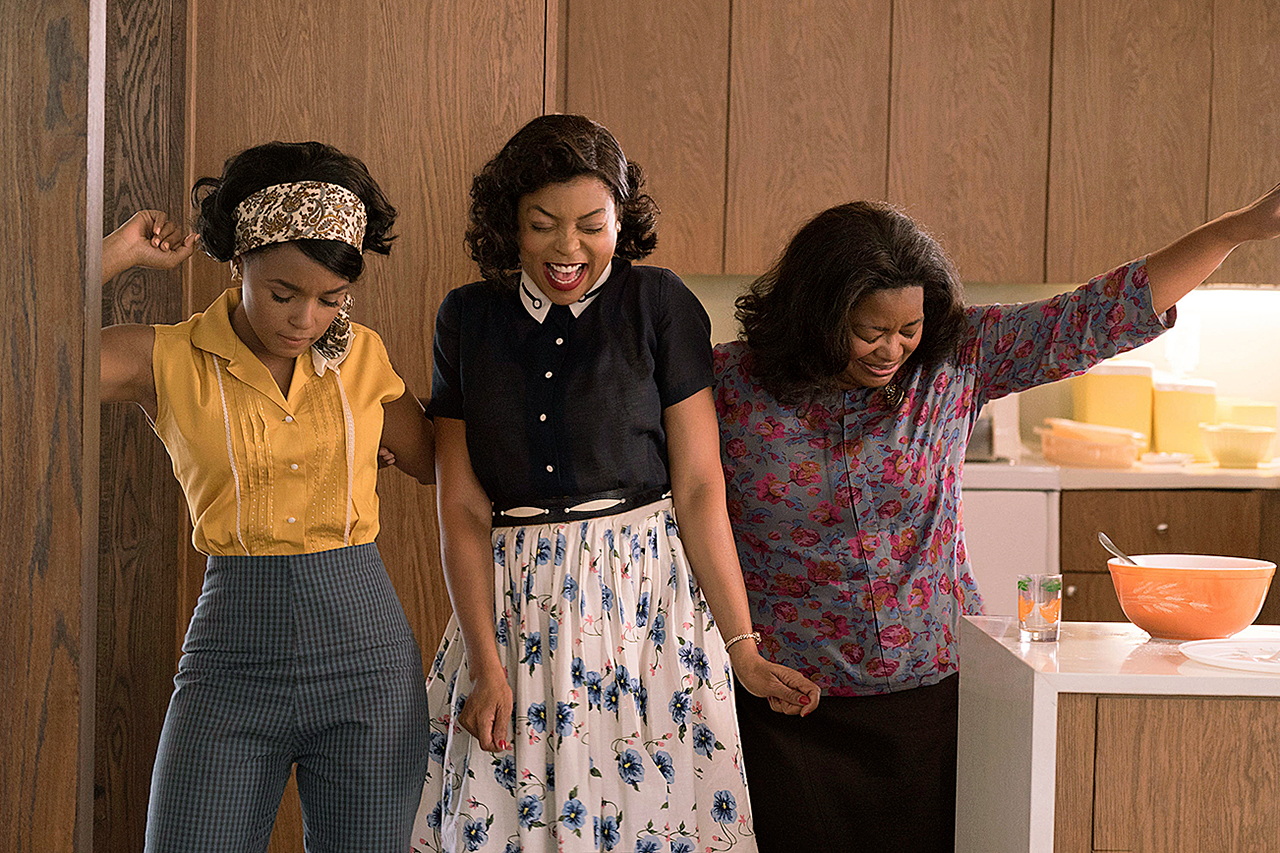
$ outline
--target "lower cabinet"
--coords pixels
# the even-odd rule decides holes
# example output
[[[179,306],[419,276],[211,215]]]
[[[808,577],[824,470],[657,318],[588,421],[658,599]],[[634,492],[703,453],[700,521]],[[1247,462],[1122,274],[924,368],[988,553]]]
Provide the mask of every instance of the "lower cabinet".
[[[1137,696],[1060,693],[1057,697],[1057,757],[1054,832],[1054,853],[1101,851],[1112,853],[1190,853],[1194,851],[1275,851],[1280,843],[1280,776],[1276,772],[1276,756],[1280,754],[1280,697]]]
[[[1109,490],[1065,490],[1060,493],[1060,569],[1064,576],[1063,620],[1073,621],[1125,621],[1107,570],[1108,555],[1098,542],[1097,533],[1103,530],[1127,553],[1197,553],[1259,558],[1280,562],[1280,491],[1240,489],[1171,489]],[[1257,622],[1267,624],[1280,623],[1280,583],[1274,580]]]

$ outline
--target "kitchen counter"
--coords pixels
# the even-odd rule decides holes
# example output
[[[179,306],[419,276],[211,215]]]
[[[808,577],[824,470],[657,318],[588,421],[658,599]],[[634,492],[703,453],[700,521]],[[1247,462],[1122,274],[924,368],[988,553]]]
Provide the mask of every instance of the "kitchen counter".
[[[1155,640],[1131,623],[1063,623],[1058,643],[1020,643],[1015,618],[970,616],[962,620],[957,823],[957,851],[1023,851],[1050,853],[1054,850],[1055,787],[1058,776],[1059,694],[1157,695],[1175,697],[1280,697],[1280,676],[1200,665],[1182,655],[1176,642]],[[1280,626],[1253,625],[1235,637],[1280,640]]]
[[[1108,489],[1280,489],[1280,466],[1273,462],[1255,469],[1222,469],[1211,463],[1194,463],[1184,466],[1150,465],[1139,463],[1128,469],[1071,468],[1054,465],[1037,456],[1028,456],[1018,462],[966,462],[963,473],[963,488],[977,490],[1045,490],[1050,491]]]

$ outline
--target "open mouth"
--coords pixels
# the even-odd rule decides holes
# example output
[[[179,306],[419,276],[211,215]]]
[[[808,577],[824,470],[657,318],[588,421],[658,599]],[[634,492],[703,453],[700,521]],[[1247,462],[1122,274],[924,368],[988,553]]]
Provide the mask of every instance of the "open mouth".
[[[862,365],[867,372],[878,377],[888,377],[893,375],[899,367],[900,363],[894,363],[889,365],[881,366],[870,364],[863,362]]]
[[[585,263],[569,264],[545,263],[544,268],[548,282],[555,288],[562,291],[572,291],[581,285],[585,277],[588,265]]]

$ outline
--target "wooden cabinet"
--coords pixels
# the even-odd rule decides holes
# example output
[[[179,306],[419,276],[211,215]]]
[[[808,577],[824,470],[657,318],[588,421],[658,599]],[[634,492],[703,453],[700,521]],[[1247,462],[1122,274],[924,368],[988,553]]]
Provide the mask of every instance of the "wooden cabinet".
[[[1280,783],[1274,770],[1275,755],[1280,752],[1280,699],[1271,697],[1136,696],[1059,693],[1057,697],[1057,760],[1053,850],[1069,853],[1084,851],[1130,851],[1148,853],[1212,850],[1271,850],[1280,834],[1280,813],[1274,807],[1280,796]]]
[[[1063,619],[1071,621],[1124,621],[1107,568],[1108,556],[1096,539],[1099,531],[1107,532],[1127,553],[1192,553],[1225,555],[1276,560],[1280,537],[1275,528],[1280,516],[1280,494],[1273,490],[1215,489],[1178,489],[1110,490],[1073,490],[1061,492],[1060,517],[1060,568],[1064,575]],[[1256,622],[1280,623],[1280,583],[1274,582]]]

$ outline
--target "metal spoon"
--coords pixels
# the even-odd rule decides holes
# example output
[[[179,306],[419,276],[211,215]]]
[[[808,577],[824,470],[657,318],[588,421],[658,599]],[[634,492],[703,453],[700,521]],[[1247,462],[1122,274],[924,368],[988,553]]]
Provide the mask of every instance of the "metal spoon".
[[[1131,565],[1138,565],[1133,559],[1117,548],[1105,533],[1099,531],[1098,538],[1103,547],[1114,556]]]

